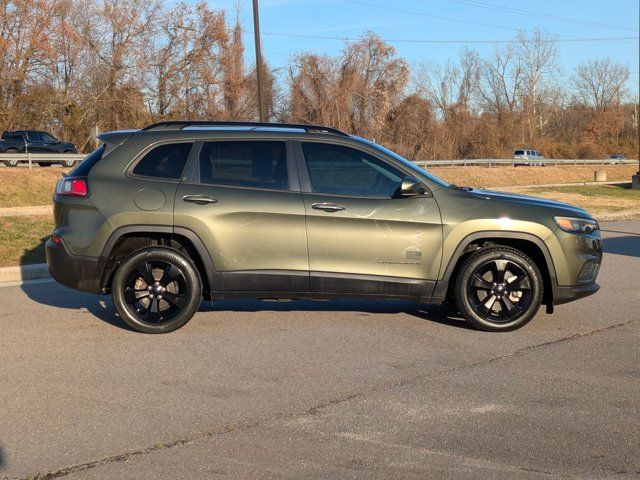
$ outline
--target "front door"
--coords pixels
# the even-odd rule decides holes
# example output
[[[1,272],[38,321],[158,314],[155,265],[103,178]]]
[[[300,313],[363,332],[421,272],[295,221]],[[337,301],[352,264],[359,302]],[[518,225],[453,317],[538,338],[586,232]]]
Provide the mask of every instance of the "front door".
[[[288,160],[291,145],[279,140],[232,140],[226,141],[206,141],[198,145],[199,150],[193,175],[189,180],[181,183],[176,193],[174,212],[175,229],[185,228],[197,234],[211,255],[215,268],[222,276],[225,290],[249,292],[308,292],[308,262],[304,204],[298,188],[297,177]]]
[[[406,297],[422,297],[430,295],[440,267],[442,236],[440,214],[436,201],[430,196],[398,198],[401,179],[409,174],[375,155],[348,146],[317,142],[301,142],[299,151],[304,160],[300,162],[303,173],[304,202],[306,211],[311,291],[372,295],[396,295]]]

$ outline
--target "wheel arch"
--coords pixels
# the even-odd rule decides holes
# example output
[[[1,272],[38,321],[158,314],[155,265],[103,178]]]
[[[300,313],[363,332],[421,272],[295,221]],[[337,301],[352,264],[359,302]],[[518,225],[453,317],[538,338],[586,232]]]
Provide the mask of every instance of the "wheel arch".
[[[193,231],[183,228],[175,228],[171,226],[143,225],[119,227],[110,235],[99,258],[98,274],[99,278],[99,290],[103,293],[109,293],[113,276],[118,265],[127,257],[136,251],[153,246],[173,249],[187,255],[191,258],[200,274],[205,292],[223,289],[222,276],[218,273],[208,252],[202,241]]]
[[[445,299],[450,298],[458,270],[466,258],[472,253],[487,246],[496,246],[503,245],[517,249],[532,259],[539,268],[543,278],[544,287],[543,304],[549,307],[553,304],[557,287],[557,278],[552,256],[543,240],[533,234],[522,232],[498,231],[484,231],[470,234],[459,243],[445,268],[443,278],[437,282],[433,297]]]

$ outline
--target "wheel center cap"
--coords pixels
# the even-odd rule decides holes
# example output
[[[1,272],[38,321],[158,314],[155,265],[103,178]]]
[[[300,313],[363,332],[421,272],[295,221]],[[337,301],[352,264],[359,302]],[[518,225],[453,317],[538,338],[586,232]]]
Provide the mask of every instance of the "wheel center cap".
[[[505,285],[503,284],[497,284],[493,289],[493,293],[496,294],[504,294],[506,290]]]

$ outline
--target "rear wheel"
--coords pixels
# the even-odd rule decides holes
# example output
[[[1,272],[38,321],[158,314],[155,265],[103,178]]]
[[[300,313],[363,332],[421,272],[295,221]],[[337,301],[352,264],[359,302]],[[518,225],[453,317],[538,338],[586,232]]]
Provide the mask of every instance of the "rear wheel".
[[[38,165],[41,167],[50,167],[51,165],[51,163],[49,162],[38,162]]]
[[[5,166],[10,167],[17,167],[19,163],[19,160],[15,159],[11,159],[9,160],[4,160],[3,162]],[[9,149],[4,152],[6,153],[19,153],[19,151],[15,149]]]
[[[60,163],[65,167],[70,168],[74,166],[75,165],[75,161],[73,160],[64,160]],[[64,154],[72,154],[75,152],[71,151],[65,151]]]
[[[456,306],[465,319],[475,327],[487,331],[505,331],[517,329],[529,322],[536,314],[542,302],[543,284],[541,273],[531,259],[518,250],[504,246],[498,246],[482,249],[471,255],[462,265],[456,280],[455,289]]]
[[[132,254],[118,268],[112,281],[112,296],[116,310],[123,320],[134,330],[144,333],[168,333],[185,325],[197,312],[202,296],[202,284],[198,271],[190,260],[176,251],[164,248],[150,248]]]

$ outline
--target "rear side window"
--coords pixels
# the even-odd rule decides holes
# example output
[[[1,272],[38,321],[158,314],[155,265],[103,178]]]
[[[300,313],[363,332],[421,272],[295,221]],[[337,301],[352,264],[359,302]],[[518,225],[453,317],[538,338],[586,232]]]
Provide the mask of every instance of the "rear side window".
[[[106,148],[104,144],[103,144],[82,160],[78,165],[73,168],[69,174],[70,177],[84,177],[88,176],[90,170],[102,157]]]
[[[241,142],[204,142],[199,158],[200,168],[200,179],[202,183],[283,190],[288,188],[288,180],[285,142],[267,141],[245,141]]]
[[[20,133],[18,133],[4,132],[2,136],[3,139],[8,140],[18,140],[22,141],[24,136]]]
[[[133,174],[143,176],[160,178],[165,179],[178,179],[181,177],[193,143],[176,143],[174,144],[166,144],[158,146],[149,151],[136,165],[133,170]]]

